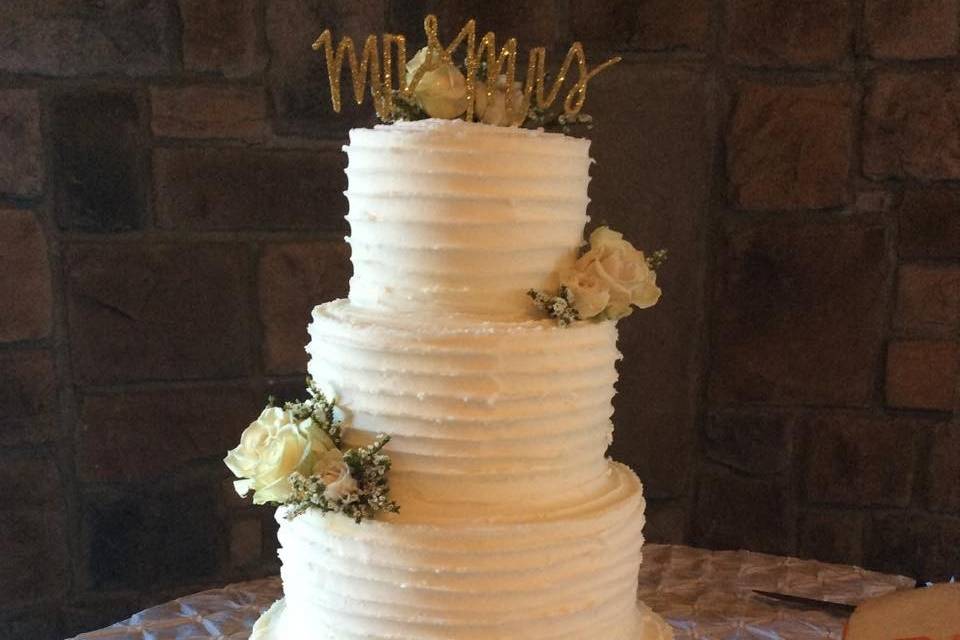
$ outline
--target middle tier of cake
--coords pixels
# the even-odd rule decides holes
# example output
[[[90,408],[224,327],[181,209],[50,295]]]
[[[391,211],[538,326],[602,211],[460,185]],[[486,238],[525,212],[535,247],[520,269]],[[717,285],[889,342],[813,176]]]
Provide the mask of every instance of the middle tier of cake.
[[[339,300],[316,307],[310,327],[309,372],[320,388],[336,397],[345,414],[347,445],[368,444],[379,432],[393,436],[387,450],[394,461],[390,476],[393,496],[402,507],[400,519],[421,522],[473,520],[480,516],[491,522],[528,521],[532,513],[543,519],[563,518],[599,507],[624,490],[625,478],[604,456],[612,437],[612,403],[618,358],[616,324],[583,322],[564,328],[549,320],[501,322],[454,316],[433,318],[373,311]]]

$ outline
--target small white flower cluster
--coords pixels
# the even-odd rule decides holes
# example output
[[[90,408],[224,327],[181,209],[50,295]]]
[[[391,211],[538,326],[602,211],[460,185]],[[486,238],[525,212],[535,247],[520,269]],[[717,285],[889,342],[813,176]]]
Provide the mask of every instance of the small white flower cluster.
[[[657,285],[655,266],[665,259],[665,251],[657,251],[649,259],[623,238],[622,234],[602,225],[591,233],[588,250],[560,277],[561,285],[559,295],[553,296],[534,291],[529,292],[536,304],[565,326],[573,320],[606,319],[617,320],[631,314],[634,307],[643,309],[655,305],[660,299],[661,291]]]
[[[336,406],[334,397],[323,393],[308,380],[310,398],[302,402],[287,403],[281,408],[270,403],[255,421],[244,430],[239,446],[228,452],[224,462],[239,480],[233,484],[241,497],[253,490],[253,504],[293,504],[293,515],[298,515],[311,506],[317,506],[324,512],[342,512],[359,521],[379,511],[395,511],[399,508],[390,498],[386,473],[390,467],[390,458],[381,451],[390,438],[382,434],[371,446],[341,451],[343,412]]]
[[[460,118],[467,110],[466,79],[462,70],[451,62],[440,63],[434,68],[424,73],[412,93],[417,105],[427,117],[446,119]],[[475,83],[474,114],[479,122],[500,126],[519,126],[528,118],[529,100],[524,94],[521,82],[517,81],[508,86],[507,75],[499,74],[492,88],[478,78]],[[428,62],[435,62],[429,57],[437,54],[424,47],[406,65],[406,82],[410,84],[419,68]],[[511,109],[507,111],[507,92],[511,94]]]

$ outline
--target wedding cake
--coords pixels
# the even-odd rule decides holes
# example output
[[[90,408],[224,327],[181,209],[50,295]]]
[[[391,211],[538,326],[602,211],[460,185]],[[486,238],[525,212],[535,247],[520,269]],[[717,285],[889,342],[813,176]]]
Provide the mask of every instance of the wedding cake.
[[[432,118],[351,130],[346,148],[352,272],[349,297],[316,306],[309,327],[310,399],[266,408],[227,457],[241,493],[253,490],[255,503],[276,503],[284,597],[256,623],[254,640],[562,640],[658,640],[672,637],[664,622],[636,599],[645,505],[640,481],[630,469],[604,456],[611,442],[618,319],[659,299],[652,262],[615,232],[600,226],[584,247],[590,141],[536,129]]]

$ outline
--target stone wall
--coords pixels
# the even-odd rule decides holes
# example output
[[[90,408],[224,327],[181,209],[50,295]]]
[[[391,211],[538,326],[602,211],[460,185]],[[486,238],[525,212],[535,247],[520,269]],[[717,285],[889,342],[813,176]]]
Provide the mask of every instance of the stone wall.
[[[422,14],[437,11],[447,36],[468,17],[526,44],[558,47],[581,38],[593,60],[615,51],[625,60],[592,84],[588,110],[596,117],[591,214],[650,247],[668,247],[662,304],[621,323],[623,361],[614,455],[634,465],[647,484],[651,539],[809,556],[938,579],[960,570],[960,427],[955,418],[960,365],[960,41],[957,0],[744,0],[524,1],[115,0],[73,3],[15,0],[0,5],[0,480],[0,637],[58,638],[101,625],[178,594],[276,571],[274,528],[268,513],[234,497],[219,459],[268,393],[295,389],[302,381],[308,312],[312,304],[344,295],[349,269],[345,233],[341,144],[347,127],[371,122],[368,111],[347,106],[343,116],[331,116],[322,65],[308,45],[324,26],[357,36],[389,29],[419,36]]]

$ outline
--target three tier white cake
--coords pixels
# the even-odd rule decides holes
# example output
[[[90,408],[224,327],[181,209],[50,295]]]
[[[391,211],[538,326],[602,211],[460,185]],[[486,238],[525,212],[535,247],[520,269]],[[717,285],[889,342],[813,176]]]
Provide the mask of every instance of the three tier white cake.
[[[390,433],[390,494],[401,510],[358,523],[342,514],[311,509],[291,520],[286,506],[277,510],[285,597],[257,623],[256,640],[385,639],[402,640],[624,640],[670,638],[669,627],[636,599],[644,520],[642,485],[631,469],[604,457],[611,440],[617,331],[613,320],[583,321],[561,326],[532,305],[527,290],[557,290],[562,273],[574,266],[587,220],[589,141],[541,131],[434,119],[352,130],[347,148],[353,273],[349,298],[316,306],[310,326],[309,373],[342,412],[344,445],[361,447],[380,433]]]

